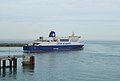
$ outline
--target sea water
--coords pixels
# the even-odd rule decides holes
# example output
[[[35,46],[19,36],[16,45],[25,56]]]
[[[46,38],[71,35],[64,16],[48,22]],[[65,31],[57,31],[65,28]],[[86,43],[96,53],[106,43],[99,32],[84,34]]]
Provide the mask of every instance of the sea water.
[[[21,61],[22,63],[22,58],[19,58],[18,61],[18,65],[16,70],[14,71],[10,71],[8,68],[4,73],[1,69],[0,76],[0,81],[120,81],[120,42],[118,41],[82,41],[86,44],[85,45],[83,50],[69,51],[60,51],[41,53],[23,53],[22,47],[0,47],[0,54],[1,56],[6,55],[34,55],[35,57],[35,65],[33,68],[27,67],[23,67]]]

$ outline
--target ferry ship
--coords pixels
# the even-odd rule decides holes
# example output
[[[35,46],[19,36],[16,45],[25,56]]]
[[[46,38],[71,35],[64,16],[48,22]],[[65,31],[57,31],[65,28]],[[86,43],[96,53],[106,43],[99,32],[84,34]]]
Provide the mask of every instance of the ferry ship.
[[[80,36],[75,36],[73,32],[72,35],[67,37],[57,37],[55,32],[53,31],[52,30],[49,34],[49,36],[45,38],[41,36],[42,37],[38,37],[40,38],[34,41],[35,42],[30,43],[27,45],[23,46],[23,50],[25,53],[36,52],[43,52],[54,51],[58,50],[56,51],[61,50],[78,50],[83,48],[84,44],[80,42]]]

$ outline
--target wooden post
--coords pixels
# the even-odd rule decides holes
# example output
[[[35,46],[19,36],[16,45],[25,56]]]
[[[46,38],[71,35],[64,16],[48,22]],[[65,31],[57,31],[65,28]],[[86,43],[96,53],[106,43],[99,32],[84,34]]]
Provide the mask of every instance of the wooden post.
[[[0,72],[1,70],[1,58],[0,60]]]
[[[3,68],[7,67],[6,66],[6,60],[3,60]]]
[[[6,70],[6,60],[3,60],[3,64],[2,69],[3,67],[3,74]]]
[[[1,67],[1,59],[0,61],[0,69]]]
[[[9,66],[11,72],[12,69],[12,60],[9,60]]]
[[[13,68],[17,68],[17,58],[14,57],[13,60]]]

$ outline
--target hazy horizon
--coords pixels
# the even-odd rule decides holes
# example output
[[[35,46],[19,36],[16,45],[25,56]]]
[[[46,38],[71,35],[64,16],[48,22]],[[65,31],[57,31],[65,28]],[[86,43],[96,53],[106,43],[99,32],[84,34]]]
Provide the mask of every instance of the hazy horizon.
[[[40,36],[44,36],[47,37],[49,32],[52,30],[54,30],[57,34],[57,36],[68,36],[72,34],[73,31],[75,34],[76,35],[80,35],[82,40],[120,40],[120,1],[118,0],[70,0],[72,1],[64,0],[38,0],[19,0],[21,1],[13,0],[2,0],[4,1],[0,1],[0,40],[8,39],[9,40],[17,40],[22,39],[20,40],[36,39]]]

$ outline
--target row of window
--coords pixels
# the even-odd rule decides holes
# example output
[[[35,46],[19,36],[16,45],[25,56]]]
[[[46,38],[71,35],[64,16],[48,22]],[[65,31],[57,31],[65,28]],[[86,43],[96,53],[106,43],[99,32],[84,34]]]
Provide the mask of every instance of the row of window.
[[[57,42],[59,40],[40,40],[38,41],[45,42]],[[60,42],[69,42],[69,39],[60,39]],[[76,42],[80,39],[70,39],[71,42]]]

